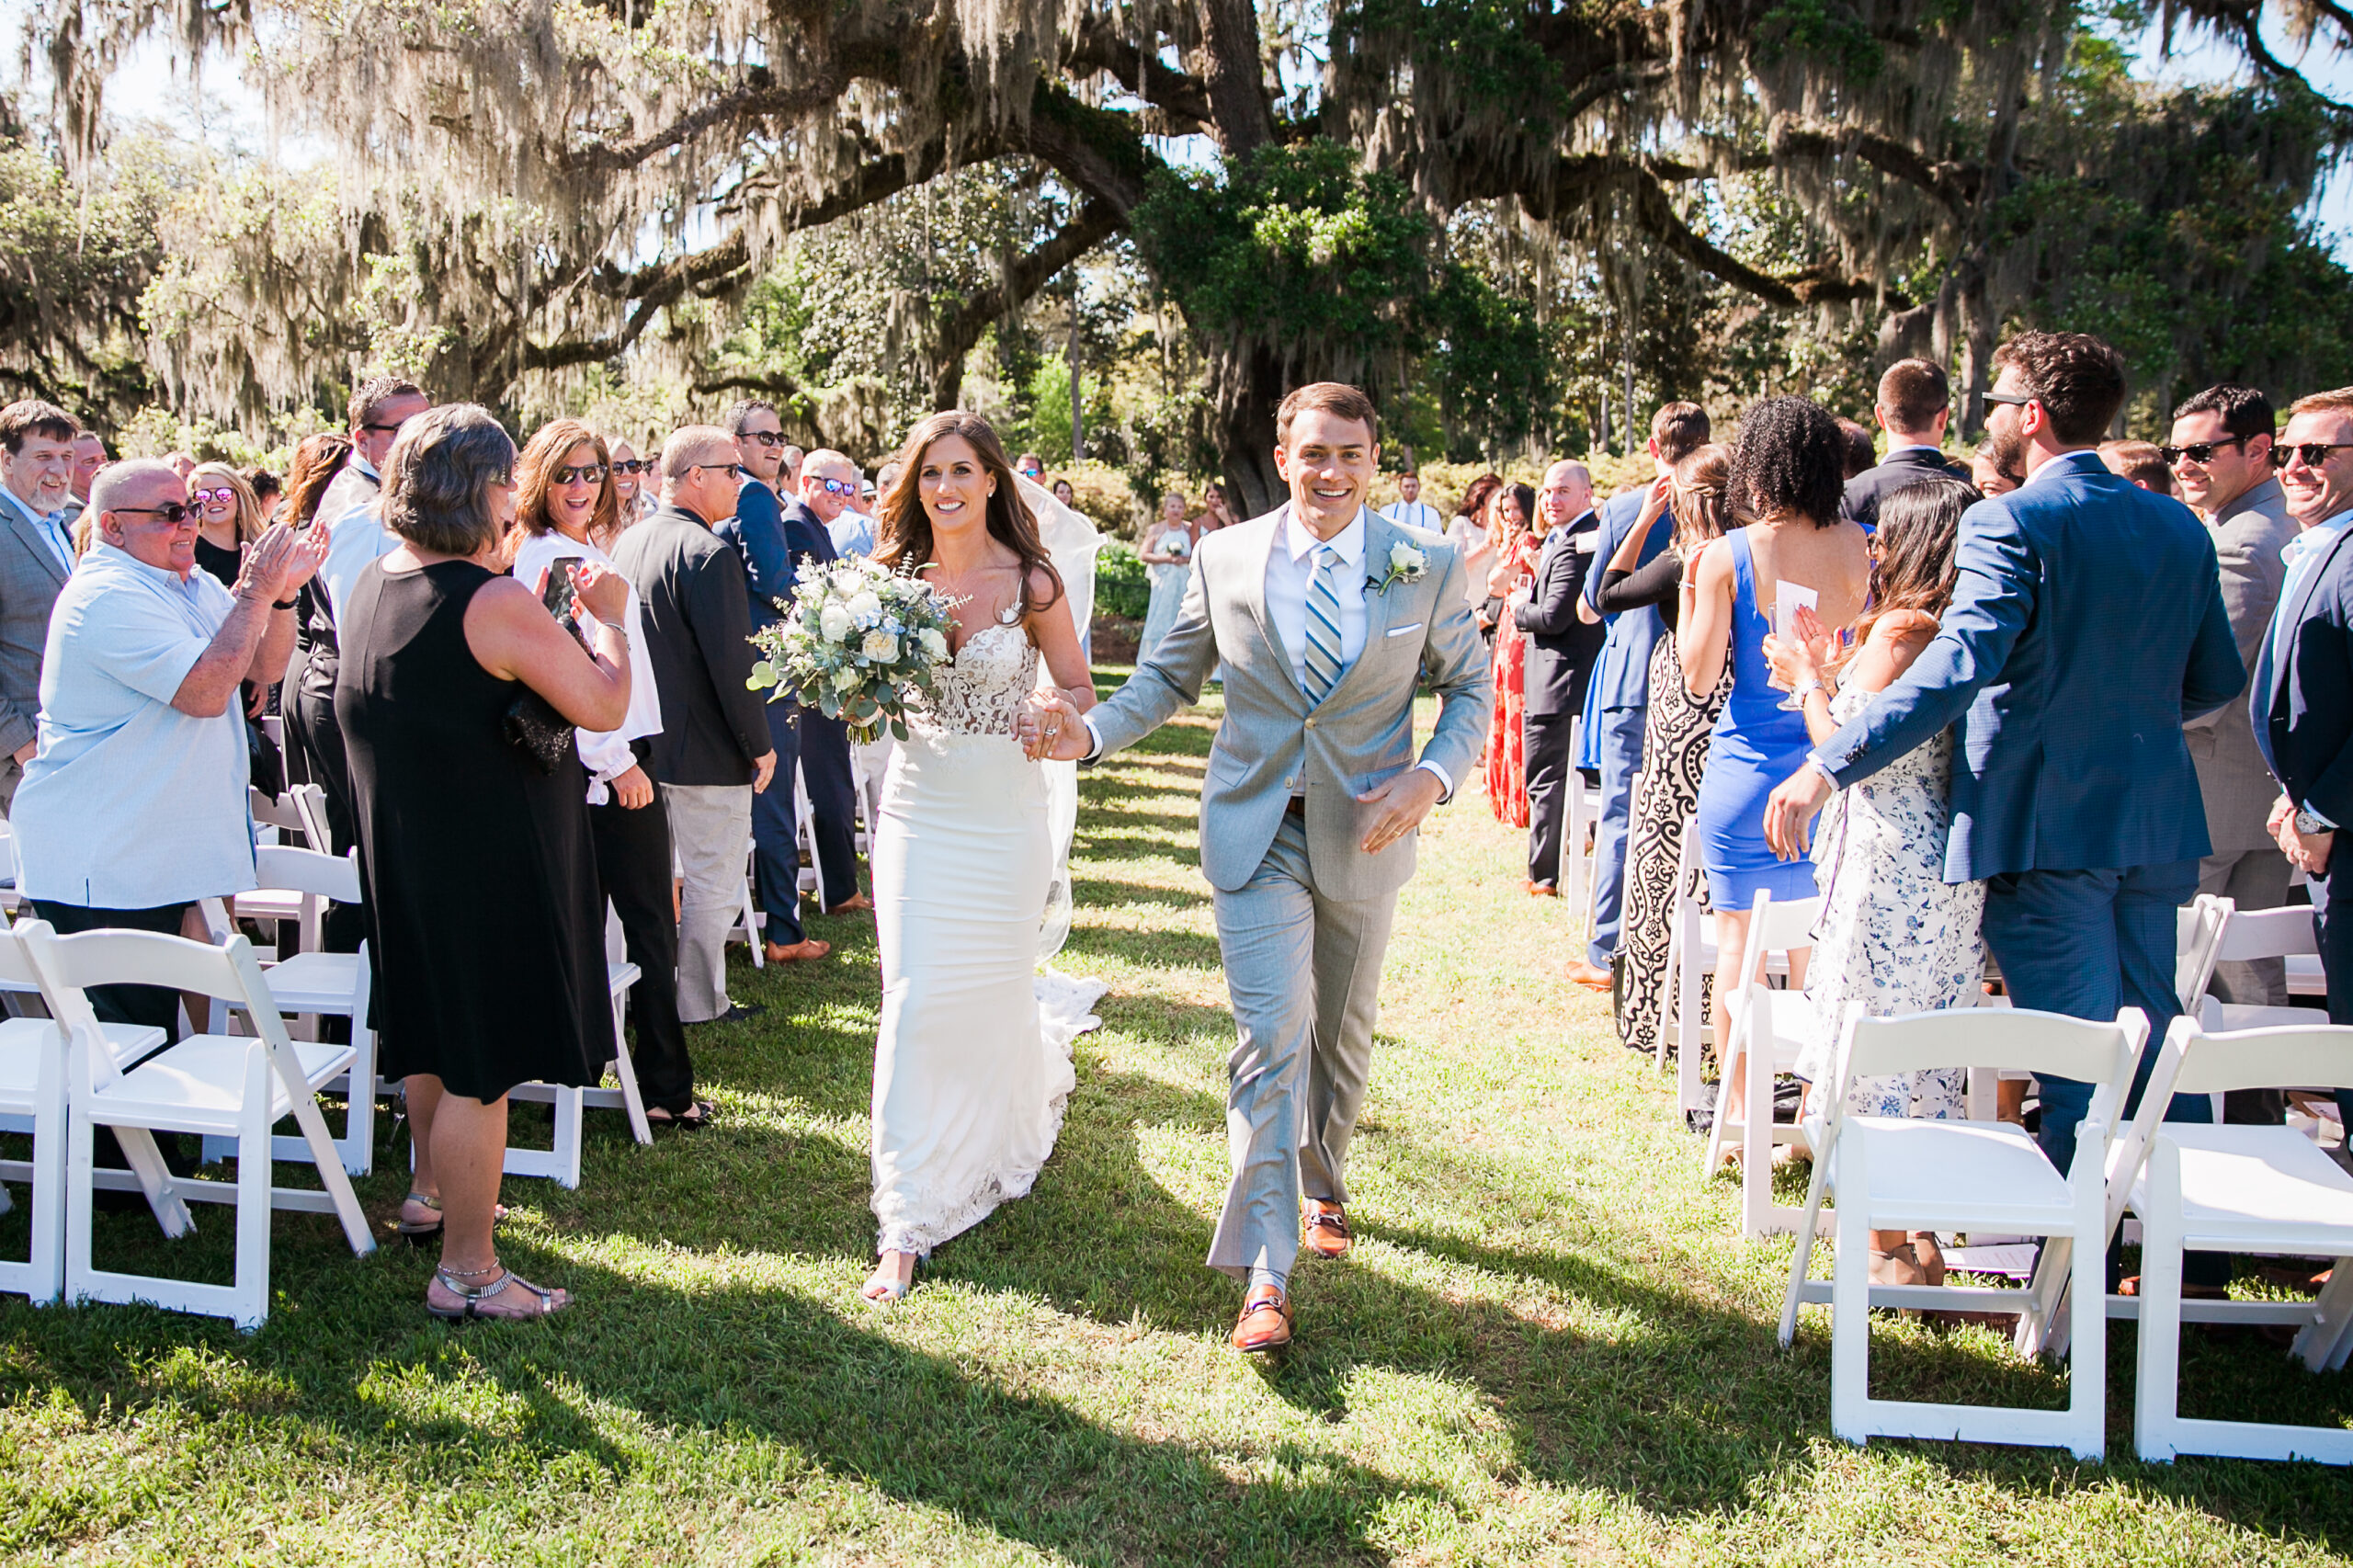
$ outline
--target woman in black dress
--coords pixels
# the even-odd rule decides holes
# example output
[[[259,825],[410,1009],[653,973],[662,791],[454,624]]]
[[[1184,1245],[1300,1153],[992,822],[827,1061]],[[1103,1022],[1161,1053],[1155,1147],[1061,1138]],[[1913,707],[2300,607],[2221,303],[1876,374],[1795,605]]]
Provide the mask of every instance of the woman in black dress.
[[[567,1294],[522,1281],[497,1263],[491,1233],[506,1140],[507,1090],[523,1082],[594,1085],[614,1051],[600,910],[583,772],[569,726],[609,730],[622,722],[630,691],[623,580],[592,564],[574,570],[581,626],[594,640],[593,657],[529,589],[494,570],[516,506],[515,447],[486,409],[459,403],[409,420],[384,463],[383,524],[404,542],[363,572],[337,618],[342,647],[335,711],[347,744],[369,936],[376,962],[381,1073],[404,1079],[415,1150],[415,1197],[438,1199],[444,1217],[442,1257],[426,1301],[435,1316],[538,1317],[568,1304]]]

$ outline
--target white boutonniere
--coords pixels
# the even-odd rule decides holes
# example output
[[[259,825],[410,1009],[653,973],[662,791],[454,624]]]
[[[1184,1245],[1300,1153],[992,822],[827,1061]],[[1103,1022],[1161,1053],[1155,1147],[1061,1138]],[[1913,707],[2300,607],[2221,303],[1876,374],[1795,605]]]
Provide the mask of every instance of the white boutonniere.
[[[1383,594],[1395,584],[1417,581],[1426,574],[1427,555],[1407,541],[1400,540],[1392,545],[1387,561],[1385,573],[1377,578],[1368,578],[1368,584],[1375,592]]]

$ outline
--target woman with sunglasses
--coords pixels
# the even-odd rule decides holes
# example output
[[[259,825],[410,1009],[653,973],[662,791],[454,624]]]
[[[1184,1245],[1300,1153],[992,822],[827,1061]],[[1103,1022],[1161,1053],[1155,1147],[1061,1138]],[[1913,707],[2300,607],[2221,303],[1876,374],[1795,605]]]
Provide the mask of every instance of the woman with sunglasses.
[[[643,765],[664,721],[638,595],[630,585],[620,624],[627,636],[631,674],[629,710],[621,723],[610,731],[576,730],[574,745],[589,778],[590,828],[599,884],[621,921],[629,959],[646,977],[630,994],[630,1015],[638,1033],[633,1061],[650,1122],[696,1130],[707,1124],[713,1107],[695,1098],[693,1074],[676,999],[676,937],[671,906],[672,848],[666,818]],[[559,418],[536,432],[516,461],[517,507],[507,541],[513,576],[554,608],[568,600],[570,575],[587,563],[619,574],[597,539],[618,537],[619,496],[606,443],[577,420]]]
[[[604,437],[616,501],[615,516],[608,532],[596,540],[599,546],[608,551],[622,531],[655,510],[654,486],[649,483],[654,467],[653,460],[640,458],[627,438],[613,436]]]
[[[238,577],[244,548],[258,538],[267,525],[258,498],[244,477],[227,464],[209,462],[199,465],[188,479],[189,505],[198,516],[197,564],[226,585],[233,586]]]

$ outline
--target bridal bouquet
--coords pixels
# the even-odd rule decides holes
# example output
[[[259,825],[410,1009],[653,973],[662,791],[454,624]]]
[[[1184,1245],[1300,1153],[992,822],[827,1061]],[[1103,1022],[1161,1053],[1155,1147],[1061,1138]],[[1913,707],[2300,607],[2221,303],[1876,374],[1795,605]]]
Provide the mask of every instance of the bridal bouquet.
[[[914,693],[931,694],[938,668],[948,657],[949,603],[917,577],[892,572],[864,558],[852,556],[827,566],[807,558],[798,571],[792,608],[784,619],[754,631],[752,641],[761,655],[747,684],[754,690],[772,688],[770,701],[789,696],[831,718],[846,719],[857,741],[877,740],[886,725],[896,738],[906,739],[905,709]]]

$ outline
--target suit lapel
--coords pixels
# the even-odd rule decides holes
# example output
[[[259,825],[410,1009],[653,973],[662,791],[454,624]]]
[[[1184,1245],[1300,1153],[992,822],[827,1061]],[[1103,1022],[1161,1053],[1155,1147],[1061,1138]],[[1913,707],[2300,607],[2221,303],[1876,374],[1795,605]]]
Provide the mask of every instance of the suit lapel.
[[[2348,534],[2353,534],[2353,523],[2336,532],[2316,566],[2300,585],[2287,624],[2290,629],[2285,658],[2278,661],[2272,672],[2270,700],[2275,710],[2280,695],[2289,688],[2296,662],[2300,639],[2296,634],[2313,597],[2332,569],[2337,553],[2343,549]]]
[[[1281,680],[1296,690],[1298,683],[1290,678],[1290,655],[1267,611],[1266,590],[1267,577],[1273,551],[1281,546],[1289,503],[1276,511],[1241,526],[1259,529],[1259,536],[1242,554],[1241,568],[1245,581],[1236,585],[1238,597],[1258,629],[1272,654]]]
[[[11,495],[0,503],[0,513],[5,513],[10,531],[17,538],[38,563],[62,587],[68,576],[61,567],[54,551],[21,505]]]

